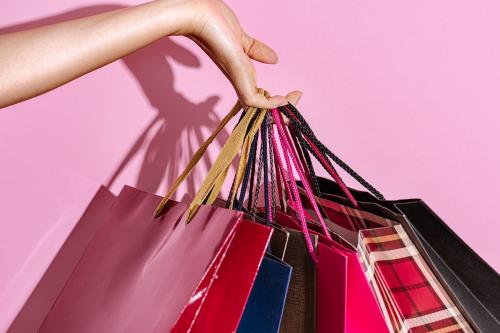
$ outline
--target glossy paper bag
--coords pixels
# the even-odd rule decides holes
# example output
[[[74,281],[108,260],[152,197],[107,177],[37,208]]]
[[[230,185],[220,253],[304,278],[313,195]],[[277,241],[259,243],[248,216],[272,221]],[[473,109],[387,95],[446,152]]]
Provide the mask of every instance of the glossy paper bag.
[[[161,218],[154,219],[152,215],[161,198],[126,186],[119,195],[108,220],[104,224],[91,242],[65,287],[41,326],[39,332],[165,332],[182,323],[189,328],[197,325],[197,320],[203,320],[203,303],[214,302],[218,280],[218,274],[232,270],[226,265],[246,265],[247,261],[238,261],[233,256],[240,254],[241,248],[236,245],[257,227],[255,247],[243,244],[252,254],[251,269],[244,269],[250,274],[247,294],[240,298],[246,300],[271,233],[269,228],[242,221],[242,214],[217,207],[202,206],[189,224],[185,223],[185,204],[169,202]],[[243,311],[243,306],[218,319],[231,321],[235,329]]]
[[[279,332],[283,312],[288,290],[290,278],[292,273],[292,267],[275,257],[269,254],[264,257],[245,309],[244,313],[237,330],[238,333],[275,333]]]

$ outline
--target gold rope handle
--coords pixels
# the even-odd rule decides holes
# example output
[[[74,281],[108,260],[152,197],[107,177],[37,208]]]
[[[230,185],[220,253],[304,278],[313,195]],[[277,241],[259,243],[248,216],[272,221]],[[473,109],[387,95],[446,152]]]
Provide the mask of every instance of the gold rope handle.
[[[190,173],[196,164],[201,158],[206,151],[208,147],[213,141],[220,132],[235,115],[241,110],[241,106],[239,102],[236,103],[227,115],[226,115],[218,126],[208,139],[203,143],[193,156],[191,160],[185,169],[178,177],[172,186],[156,208],[154,214],[155,218],[161,215],[168,201],[172,196],[173,194]]]
[[[188,209],[188,213],[187,222],[189,222],[199,208],[199,207],[209,195],[215,184],[219,185],[221,177],[220,175],[226,173],[226,170],[240,149],[245,137],[246,131],[251,120],[257,111],[255,108],[251,107],[246,112],[243,118],[233,131],[221,150],[219,155],[210,169],[204,181],[192,201]]]

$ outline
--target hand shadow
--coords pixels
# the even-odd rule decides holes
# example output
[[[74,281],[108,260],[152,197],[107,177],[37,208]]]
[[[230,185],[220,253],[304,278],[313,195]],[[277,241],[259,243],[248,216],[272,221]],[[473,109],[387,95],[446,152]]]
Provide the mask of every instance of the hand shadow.
[[[168,185],[172,184],[180,172],[178,161],[184,156],[192,157],[196,150],[205,140],[203,136],[203,128],[213,130],[221,121],[214,111],[214,106],[219,101],[219,96],[210,96],[204,101],[197,104],[190,101],[174,89],[174,76],[169,61],[175,61],[185,66],[192,67],[200,67],[200,61],[188,50],[168,39],[164,38],[122,59],[127,67],[136,78],[153,107],[158,111],[157,115],[143,131],[134,144],[108,183],[110,187],[130,160],[143,149],[144,154],[136,184],[137,188],[155,193],[160,187],[162,180]],[[188,177],[188,192],[192,194],[195,190],[192,177]],[[224,130],[217,139],[221,146],[229,134]],[[206,170],[210,167],[211,163],[207,154],[202,158]],[[182,154],[183,149],[187,149],[187,154]]]
[[[209,97],[202,103],[192,103],[174,88],[174,76],[171,64],[174,61],[184,66],[196,68],[200,67],[200,60],[187,49],[167,38],[162,39],[147,46],[121,59],[139,83],[150,104],[157,110],[157,114],[147,127],[143,130],[108,181],[105,185],[109,188],[126,168],[133,158],[143,154],[141,165],[134,187],[153,193],[157,192],[163,182],[169,187],[180,172],[178,162],[183,155],[192,156],[198,147],[204,142],[203,129],[213,130],[221,120],[213,110],[220,97],[215,95]],[[0,28],[0,33],[14,32],[93,15],[126,7],[118,4],[104,4],[83,7],[56,15],[7,27]],[[221,147],[228,136],[227,131],[223,130],[216,140]],[[186,180],[188,193],[194,193],[193,175]],[[206,153],[202,161],[206,171],[212,163]],[[182,154],[182,149],[187,149],[187,154]]]

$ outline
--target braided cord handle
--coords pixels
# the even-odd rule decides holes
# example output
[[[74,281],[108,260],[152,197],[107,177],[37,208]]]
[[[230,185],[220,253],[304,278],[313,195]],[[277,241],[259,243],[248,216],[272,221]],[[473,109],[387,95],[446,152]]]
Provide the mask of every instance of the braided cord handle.
[[[320,160],[323,167],[330,173],[329,169],[334,167],[328,159],[328,157],[336,164],[345,171],[379,200],[385,200],[384,196],[373,186],[336,155],[332,152],[320,141],[317,138],[307,122],[296,108],[291,103],[286,106],[280,107],[280,110],[289,116],[290,121],[296,131],[301,133],[306,138],[307,142],[302,138],[304,146],[317,158],[319,159],[318,152],[328,161],[325,163]],[[338,185],[342,187],[342,182]],[[301,136],[297,137],[301,140]]]
[[[317,263],[317,256],[313,247],[305,215],[304,209],[302,205],[298,188],[295,182],[292,168],[292,164],[304,186],[309,200],[319,221],[325,237],[331,240],[331,236],[316,202],[311,188],[300,165],[296,152],[291,147],[292,143],[289,137],[285,133],[282,115],[277,109],[273,109],[272,112],[273,118],[277,128],[287,168],[288,178],[289,182],[285,181],[289,188],[287,192],[291,193],[290,199],[293,200],[294,210],[297,212],[299,221],[305,238],[307,247],[313,261]],[[285,176],[283,163],[279,161],[280,168]],[[277,151],[277,144],[275,139],[273,139],[273,146]],[[282,159],[278,152],[278,158]]]

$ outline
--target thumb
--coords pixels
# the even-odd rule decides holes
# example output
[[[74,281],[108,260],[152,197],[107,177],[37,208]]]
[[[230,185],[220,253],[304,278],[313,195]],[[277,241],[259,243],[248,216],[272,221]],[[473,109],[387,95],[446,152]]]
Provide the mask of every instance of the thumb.
[[[297,90],[298,91],[293,91],[289,93],[286,95],[286,99],[293,105],[296,106],[300,100],[303,94],[302,92]]]
[[[278,57],[275,51],[270,47],[264,43],[244,33],[242,42],[245,53],[252,59],[258,61],[262,63],[271,64],[276,64],[278,61]]]

